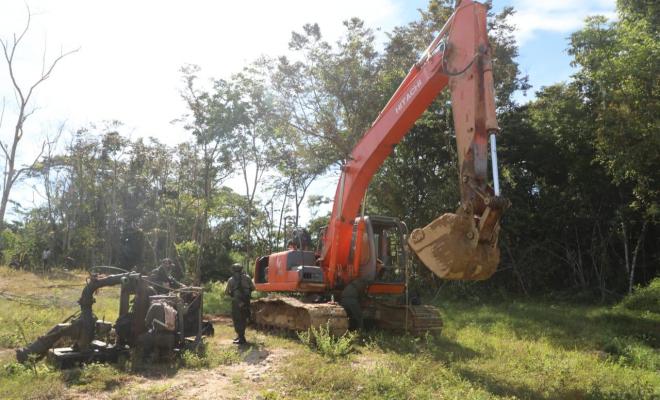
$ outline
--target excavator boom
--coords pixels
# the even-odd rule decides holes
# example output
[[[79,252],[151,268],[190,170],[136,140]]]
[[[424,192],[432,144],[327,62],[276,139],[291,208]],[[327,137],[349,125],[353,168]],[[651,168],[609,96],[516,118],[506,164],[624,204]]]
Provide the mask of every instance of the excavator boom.
[[[343,168],[336,194],[330,223],[325,235],[322,260],[329,288],[335,287],[337,278],[347,282],[360,274],[348,262],[354,222],[368,186],[373,176],[398,143],[441,91],[449,85],[451,93],[458,154],[461,205],[455,214],[444,214],[424,228],[413,230],[408,244],[430,270],[442,278],[472,280],[490,278],[499,263],[497,240],[501,213],[508,205],[508,201],[497,196],[487,182],[488,136],[499,131],[496,118],[491,58],[486,26],[487,6],[471,0],[463,0],[440,32],[418,61],[411,69],[391,99],[351,153],[349,160]]]

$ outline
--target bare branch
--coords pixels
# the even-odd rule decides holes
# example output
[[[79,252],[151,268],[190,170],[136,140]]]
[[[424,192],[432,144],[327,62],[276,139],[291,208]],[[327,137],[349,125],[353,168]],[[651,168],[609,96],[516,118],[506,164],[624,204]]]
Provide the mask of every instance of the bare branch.
[[[30,26],[32,13],[31,12],[29,7],[27,3],[26,2],[27,19],[25,27],[23,31],[19,36],[17,39],[14,33],[14,42],[13,49],[15,50],[20,41],[22,40],[25,35],[28,31]],[[12,58],[13,56],[13,50],[12,52]]]
[[[27,102],[31,96],[35,88],[44,81],[47,80],[57,64],[60,61],[67,56],[77,52],[81,49],[79,48],[63,53],[62,53],[53,61],[45,74],[42,74],[41,78],[39,79],[31,86],[25,99],[25,102]]]
[[[4,96],[2,99],[2,109],[0,112],[0,128],[2,127],[4,116],[5,108],[6,104],[6,100]]]
[[[42,54],[42,61],[41,72],[41,76],[44,76],[44,73],[46,64],[47,44],[47,37],[44,37],[44,46]]]
[[[44,140],[42,143],[41,149],[39,153],[34,159],[32,163],[28,166],[26,166],[17,170],[16,171],[12,179],[12,184],[16,183],[16,182],[20,177],[22,174],[35,168],[39,160],[42,156],[43,155],[48,144],[48,140]]]
[[[3,151],[5,155],[6,158],[10,157],[9,156],[8,152],[5,145],[0,141],[0,147]]]

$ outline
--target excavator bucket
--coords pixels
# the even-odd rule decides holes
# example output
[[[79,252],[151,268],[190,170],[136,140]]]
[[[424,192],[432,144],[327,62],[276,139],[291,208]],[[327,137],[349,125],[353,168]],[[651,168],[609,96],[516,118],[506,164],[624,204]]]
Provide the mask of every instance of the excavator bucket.
[[[480,241],[479,233],[474,216],[460,208],[456,213],[448,213],[444,214],[423,228],[413,230],[408,240],[408,244],[427,268],[440,278],[452,280],[484,280],[489,278],[496,270],[500,257],[497,241],[499,226],[496,227],[489,241]]]

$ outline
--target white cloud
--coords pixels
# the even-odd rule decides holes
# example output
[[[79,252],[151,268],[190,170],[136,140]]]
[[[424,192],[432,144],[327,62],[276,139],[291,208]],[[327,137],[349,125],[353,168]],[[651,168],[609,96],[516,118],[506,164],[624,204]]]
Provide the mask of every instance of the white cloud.
[[[515,8],[516,13],[511,20],[517,27],[516,37],[520,46],[533,39],[542,31],[561,33],[569,33],[578,29],[583,26],[584,20],[587,16],[601,14],[613,19],[615,15],[614,11],[616,0],[583,0],[579,1],[571,0],[514,0],[511,5]]]

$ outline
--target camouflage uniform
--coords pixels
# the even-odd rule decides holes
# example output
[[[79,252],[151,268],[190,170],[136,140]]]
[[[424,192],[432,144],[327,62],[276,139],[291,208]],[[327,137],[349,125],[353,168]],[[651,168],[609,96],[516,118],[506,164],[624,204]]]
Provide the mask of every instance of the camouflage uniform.
[[[169,259],[166,258],[161,261],[161,265],[151,271],[148,277],[148,280],[160,286],[153,288],[159,293],[165,293],[168,291],[167,288],[180,288],[184,285],[177,281],[172,275],[173,262]]]
[[[358,278],[349,283],[342,292],[340,304],[344,307],[349,318],[349,328],[352,330],[361,330],[364,328],[362,308],[361,305],[361,301],[366,291],[368,284],[364,278]]]
[[[250,315],[250,297],[251,293],[255,288],[251,279],[243,271],[241,264],[234,264],[232,267],[232,274],[227,283],[225,294],[232,298],[232,320],[237,337],[233,342],[237,344],[243,344],[247,343],[245,337],[245,331]]]

